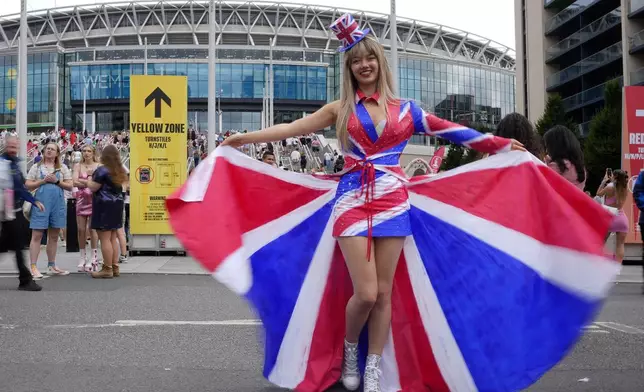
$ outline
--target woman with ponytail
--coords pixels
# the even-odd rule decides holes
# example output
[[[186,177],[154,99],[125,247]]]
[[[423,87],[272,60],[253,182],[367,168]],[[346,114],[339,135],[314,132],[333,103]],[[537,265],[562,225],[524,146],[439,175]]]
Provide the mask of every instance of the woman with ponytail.
[[[610,228],[610,232],[616,234],[615,257],[618,262],[622,263],[624,256],[624,247],[626,236],[629,230],[629,225],[628,220],[622,209],[627,197],[627,185],[629,177],[627,172],[620,170],[615,170],[612,174],[607,170],[604,178],[597,192],[597,196],[601,196],[605,197],[605,205],[611,207],[616,208],[618,212]]]

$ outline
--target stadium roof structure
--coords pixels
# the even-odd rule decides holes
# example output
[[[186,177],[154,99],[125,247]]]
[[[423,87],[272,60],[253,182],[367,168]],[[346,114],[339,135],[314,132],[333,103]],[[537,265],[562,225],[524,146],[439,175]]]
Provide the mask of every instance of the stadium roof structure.
[[[199,46],[208,44],[209,1],[197,0],[179,1],[154,1],[118,2],[64,7],[28,12],[28,46],[57,46],[63,49],[136,46],[143,45],[146,38],[149,45],[173,46]],[[216,1],[217,22],[216,27],[218,44],[245,47],[268,46],[272,38],[274,47],[298,47],[303,49],[334,50],[340,45],[328,27],[333,21],[346,12],[350,12],[361,25],[369,28],[385,47],[389,47],[389,15],[334,7],[290,3],[257,1],[248,2]],[[515,52],[508,47],[480,36],[434,23],[399,17],[397,27],[398,48],[402,52],[431,56],[478,64],[511,71],[515,69]],[[0,16],[0,50],[17,48],[19,36],[19,14]]]

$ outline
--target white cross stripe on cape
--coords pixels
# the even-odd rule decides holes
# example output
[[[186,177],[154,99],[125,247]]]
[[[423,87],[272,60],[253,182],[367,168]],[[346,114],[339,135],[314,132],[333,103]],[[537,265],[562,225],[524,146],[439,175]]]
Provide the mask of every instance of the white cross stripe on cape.
[[[245,295],[252,286],[252,273],[250,263],[250,257],[260,249],[296,227],[317,212],[326,204],[333,200],[335,196],[332,190],[325,194],[298,208],[280,217],[242,235],[242,246],[223,261],[213,273],[214,277],[239,295]]]
[[[461,209],[415,193],[410,189],[410,199],[412,206],[416,207],[503,252],[521,262],[536,272],[544,279],[578,296],[593,301],[605,298],[612,284],[613,278],[619,271],[621,267],[618,263],[612,262],[601,256],[597,256],[561,247],[545,244],[527,235],[496,223],[476,216]]]
[[[516,151],[494,155],[450,170],[433,175],[421,180],[415,181],[408,186],[412,186],[441,180],[459,175],[464,173],[471,172],[494,169],[500,169],[518,166],[525,163],[531,162],[538,166],[546,166],[543,162],[533,155],[529,153]]]
[[[381,358],[381,365],[382,375],[380,378],[380,384],[383,392],[397,392],[401,390],[399,372],[392,331],[391,327],[390,327],[386,343],[385,344]]]
[[[321,179],[316,177],[303,175],[299,173],[277,169],[258,160],[251,158],[231,147],[226,146],[224,147],[219,147],[197,166],[188,180],[181,194],[181,199],[185,202],[202,202],[208,189],[215,166],[217,157],[222,157],[232,164],[264,174],[286,182],[320,190],[333,190],[338,186],[335,181]]]
[[[409,210],[409,201],[404,201],[404,202],[394,207],[382,212],[372,215],[372,227],[376,228],[375,227],[380,224],[396,217],[404,213]],[[340,236],[344,237],[348,237],[357,235],[367,230],[368,230],[368,219],[365,218],[355,223],[348,227],[342,232]]]
[[[268,377],[270,381],[283,387],[293,389],[303,381],[306,373],[313,336],[323,295],[328,281],[328,277],[333,257],[336,241],[332,236],[332,221],[329,220],[325,228],[310,265],[308,269],[286,330],[276,360],[275,364]]]
[[[365,206],[366,196],[365,190],[359,187],[348,191],[338,198],[334,207],[333,215],[337,218],[346,212],[354,208]],[[396,177],[388,175],[383,175],[376,179],[374,187],[375,189],[372,199],[375,200],[400,189],[405,185]]]
[[[434,357],[444,380],[451,392],[475,392],[477,388],[449,325],[416,246],[413,237],[407,237],[403,250],[407,264],[408,274],[426,335],[430,343]]]

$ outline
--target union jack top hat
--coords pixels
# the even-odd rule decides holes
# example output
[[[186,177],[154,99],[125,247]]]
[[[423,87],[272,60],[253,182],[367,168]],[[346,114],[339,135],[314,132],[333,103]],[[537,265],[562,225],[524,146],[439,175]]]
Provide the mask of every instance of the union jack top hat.
[[[371,29],[360,30],[357,21],[348,12],[336,20],[330,27],[340,41],[342,46],[338,48],[338,52],[344,52],[350,49],[368,35]]]

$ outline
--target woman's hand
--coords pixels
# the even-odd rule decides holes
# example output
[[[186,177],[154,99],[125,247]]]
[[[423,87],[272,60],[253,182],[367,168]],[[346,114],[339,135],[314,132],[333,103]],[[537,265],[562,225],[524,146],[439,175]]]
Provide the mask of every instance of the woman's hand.
[[[236,148],[238,148],[245,144],[247,144],[244,139],[245,134],[238,134],[240,133],[232,135],[223,141],[220,145],[223,146],[228,146]]]
[[[46,211],[44,206],[40,201],[36,201],[35,204],[36,207],[42,212]]]
[[[523,144],[518,141],[514,139],[511,139],[511,150],[514,151],[526,151],[526,150]]]
[[[55,174],[48,174],[44,179],[45,182],[50,183],[56,183],[58,180]]]

